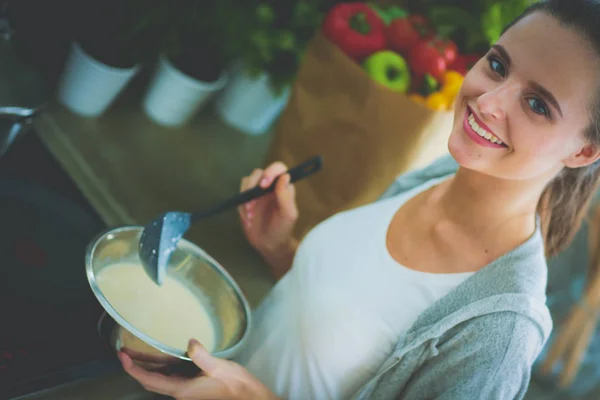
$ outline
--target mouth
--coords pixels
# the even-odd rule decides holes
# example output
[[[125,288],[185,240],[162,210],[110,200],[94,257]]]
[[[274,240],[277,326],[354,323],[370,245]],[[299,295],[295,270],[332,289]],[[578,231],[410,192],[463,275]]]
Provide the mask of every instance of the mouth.
[[[496,148],[508,148],[508,146],[485,125],[475,114],[469,106],[466,111],[463,125],[466,132],[471,139],[482,146]]]

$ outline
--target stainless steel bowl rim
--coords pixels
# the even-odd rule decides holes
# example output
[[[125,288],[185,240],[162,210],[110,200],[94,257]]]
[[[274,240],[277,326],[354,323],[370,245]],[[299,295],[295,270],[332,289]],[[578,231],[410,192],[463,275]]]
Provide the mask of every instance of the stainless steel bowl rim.
[[[104,231],[97,235],[89,244],[86,251],[86,273],[88,281],[92,291],[108,315],[109,315],[121,326],[139,339],[164,353],[187,361],[191,361],[186,352],[163,344],[147,335],[136,328],[121,316],[112,306],[105,297],[97,284],[95,275],[92,266],[92,256],[98,243],[106,236],[124,231],[144,229],[141,225],[124,225],[111,228]],[[232,346],[221,351],[216,351],[212,353],[215,357],[228,359],[233,357],[241,350],[248,338],[252,326],[251,315],[251,309],[242,291],[231,275],[213,258],[197,245],[184,239],[180,239],[185,243],[194,249],[199,255],[207,260],[210,264],[227,282],[234,290],[243,307],[246,318],[246,324],[244,332],[240,340]]]

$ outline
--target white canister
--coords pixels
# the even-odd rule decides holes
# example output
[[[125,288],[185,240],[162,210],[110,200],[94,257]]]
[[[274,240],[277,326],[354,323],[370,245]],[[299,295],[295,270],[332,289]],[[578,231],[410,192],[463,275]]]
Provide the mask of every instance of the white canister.
[[[216,102],[216,111],[223,120],[243,132],[253,135],[263,134],[267,131],[286,105],[289,97],[289,88],[285,89],[282,94],[276,95],[270,85],[268,75],[264,72],[257,77],[251,77],[243,70],[238,70]]]
[[[127,84],[139,70],[139,65],[129,68],[118,68],[110,66],[96,60],[86,53],[76,41],[71,46],[69,55],[58,85],[57,99],[71,111],[84,117],[95,117],[101,115],[112,103]]]
[[[227,80],[227,76],[224,72],[215,82],[204,82],[188,76],[172,65],[166,57],[162,56],[155,74],[150,85],[150,88],[144,100],[144,109],[149,118],[161,125],[172,127],[182,125],[189,121],[211,96],[215,92],[223,88]]]

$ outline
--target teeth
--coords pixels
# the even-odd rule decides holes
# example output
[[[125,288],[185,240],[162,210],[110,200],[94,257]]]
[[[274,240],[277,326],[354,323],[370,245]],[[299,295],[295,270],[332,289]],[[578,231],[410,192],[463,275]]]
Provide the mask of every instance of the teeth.
[[[503,142],[499,139],[478,125],[472,113],[468,116],[468,120],[469,124],[476,133],[480,136],[495,144],[503,144]]]

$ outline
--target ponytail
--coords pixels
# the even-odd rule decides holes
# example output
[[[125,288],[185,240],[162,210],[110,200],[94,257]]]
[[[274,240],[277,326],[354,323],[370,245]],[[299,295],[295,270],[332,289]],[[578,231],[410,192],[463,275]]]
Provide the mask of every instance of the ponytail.
[[[537,208],[542,220],[542,231],[544,238],[547,257],[554,256],[566,247],[578,231],[600,182],[600,160],[590,166],[573,169],[565,168],[549,183],[542,194]],[[563,369],[559,381],[560,387],[567,387],[573,382],[589,340],[588,328],[585,323],[596,325],[597,308],[593,317],[587,317],[585,311],[589,309],[590,299],[597,300],[594,285],[600,277],[597,260],[590,267],[587,287],[582,299],[582,304],[574,306],[574,311],[567,317],[559,334],[554,340],[542,367],[542,372],[548,376],[554,369],[559,360]],[[573,28],[585,37],[600,56],[600,0],[544,0],[532,5],[513,24],[525,16],[536,11],[546,12],[566,26]],[[589,106],[590,125],[584,134],[590,144],[600,147],[600,90]],[[594,234],[598,234],[598,211],[595,216]],[[570,350],[579,347],[579,352]]]
[[[587,167],[572,169],[565,168],[546,188],[543,193],[538,208],[538,212],[541,216],[542,222],[542,231],[544,235],[546,255],[550,257],[556,255],[568,245],[579,229],[597,189],[600,178],[600,169],[596,163]]]

